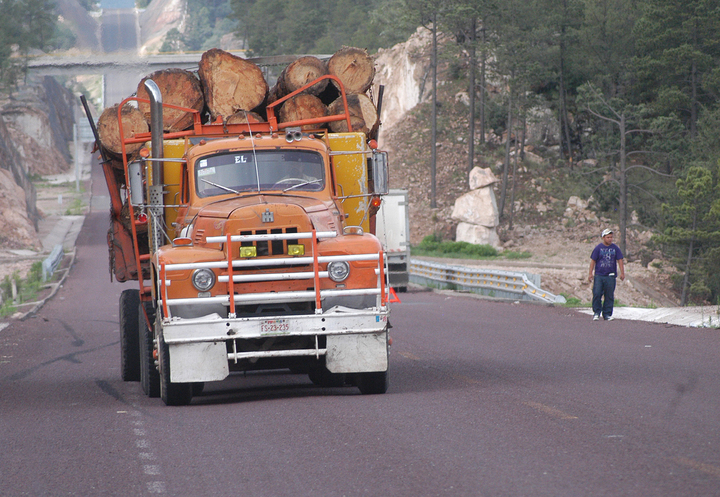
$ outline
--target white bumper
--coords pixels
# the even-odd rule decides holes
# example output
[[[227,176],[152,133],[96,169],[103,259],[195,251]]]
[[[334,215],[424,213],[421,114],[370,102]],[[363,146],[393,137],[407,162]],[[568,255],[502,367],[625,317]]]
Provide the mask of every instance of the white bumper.
[[[324,355],[326,367],[333,373],[350,373],[386,371],[388,367],[387,346],[387,308],[360,310],[336,307],[321,314],[227,319],[215,314],[199,318],[189,319],[174,318],[163,322],[162,333],[170,354],[170,374],[172,382],[200,382],[221,380],[228,376],[231,362],[267,358],[308,356],[318,358]],[[313,348],[302,349],[242,351],[237,350],[238,341],[248,339],[270,339],[274,337],[297,337],[302,336],[315,337]],[[318,336],[326,336],[326,348],[319,348]]]

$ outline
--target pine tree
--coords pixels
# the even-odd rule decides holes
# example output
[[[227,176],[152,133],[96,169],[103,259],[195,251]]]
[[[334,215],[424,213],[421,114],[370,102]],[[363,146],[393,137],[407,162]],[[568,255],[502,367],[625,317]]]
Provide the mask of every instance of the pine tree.
[[[711,103],[717,98],[710,86],[717,78],[717,68],[720,63],[720,4],[715,0],[646,0],[643,7],[643,14],[636,25],[635,32],[638,49],[638,55],[635,60],[638,82],[637,87],[639,100],[652,102],[658,115],[668,115],[674,113],[683,117],[691,138],[697,134],[697,122],[701,106]]]

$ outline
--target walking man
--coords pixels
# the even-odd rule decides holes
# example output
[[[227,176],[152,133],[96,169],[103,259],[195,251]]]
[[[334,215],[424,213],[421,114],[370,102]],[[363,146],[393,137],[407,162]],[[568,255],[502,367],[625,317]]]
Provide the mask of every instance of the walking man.
[[[619,266],[619,276],[622,281],[625,276],[623,255],[619,247],[613,243],[613,231],[608,228],[601,233],[602,242],[595,247],[591,255],[588,281],[592,283],[594,275],[592,307],[594,321],[599,321],[601,313],[605,321],[613,320],[614,293]]]

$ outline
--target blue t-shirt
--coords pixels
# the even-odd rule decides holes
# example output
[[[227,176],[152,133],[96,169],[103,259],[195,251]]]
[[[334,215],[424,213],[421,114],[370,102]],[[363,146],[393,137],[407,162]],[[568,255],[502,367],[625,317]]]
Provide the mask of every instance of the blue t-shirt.
[[[617,275],[617,260],[623,259],[623,255],[619,247],[612,242],[608,247],[603,243],[599,243],[594,249],[591,255],[592,260],[596,261],[595,270],[595,274],[599,276]]]

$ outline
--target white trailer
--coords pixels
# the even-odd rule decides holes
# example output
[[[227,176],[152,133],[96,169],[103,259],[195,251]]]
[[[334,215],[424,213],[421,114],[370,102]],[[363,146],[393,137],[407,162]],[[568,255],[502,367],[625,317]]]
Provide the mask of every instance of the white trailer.
[[[384,197],[376,218],[376,234],[386,251],[388,263],[390,285],[399,292],[406,292],[408,284],[409,274],[410,246],[408,192],[404,190],[391,189]]]

